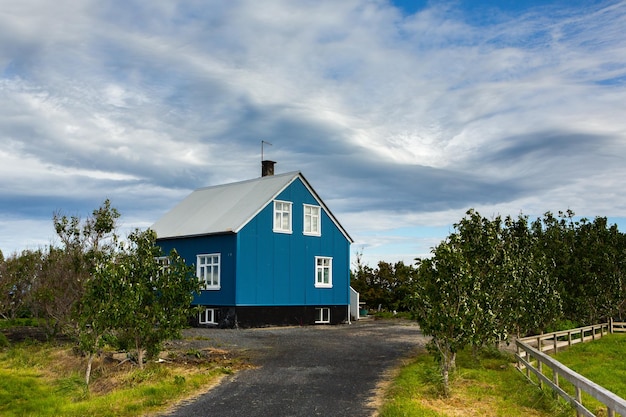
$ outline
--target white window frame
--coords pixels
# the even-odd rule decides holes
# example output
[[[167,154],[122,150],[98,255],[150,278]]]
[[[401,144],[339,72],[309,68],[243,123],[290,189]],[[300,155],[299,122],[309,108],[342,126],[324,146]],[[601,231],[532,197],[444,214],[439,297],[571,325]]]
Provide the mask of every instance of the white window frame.
[[[201,324],[218,324],[216,319],[217,315],[217,309],[213,308],[207,308],[203,311],[200,311],[198,317],[198,323]]]
[[[303,234],[313,236],[321,236],[321,207],[314,205],[304,204],[303,207],[304,220],[303,223]]]
[[[315,288],[332,288],[332,257],[315,256]]]
[[[197,276],[201,281],[203,285],[203,289],[210,290],[219,290],[221,287],[221,253],[214,253],[212,254],[201,254],[197,255],[196,270],[197,268]],[[207,268],[210,268],[210,277],[216,279],[207,280]],[[213,275],[215,267],[217,271],[216,277]],[[203,260],[208,260],[211,262],[203,262]]]
[[[318,324],[329,324],[331,321],[330,317],[331,317],[330,307],[318,307],[320,308],[316,308],[316,314],[315,323]]]
[[[161,276],[170,266],[170,257],[168,256],[162,256],[158,257],[153,258],[158,265],[157,276],[155,277],[151,277],[150,281],[152,281]]]
[[[279,233],[292,233],[292,202],[277,200],[274,201],[273,220],[273,231]]]
[[[154,258],[156,262],[160,267],[162,270],[169,268],[170,264],[170,257],[168,256],[159,256],[161,257],[156,257]]]

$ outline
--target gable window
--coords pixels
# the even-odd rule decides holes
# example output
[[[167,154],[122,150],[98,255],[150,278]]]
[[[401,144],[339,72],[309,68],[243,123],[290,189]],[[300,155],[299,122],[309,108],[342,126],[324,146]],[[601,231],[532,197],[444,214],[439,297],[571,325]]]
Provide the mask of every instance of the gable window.
[[[307,235],[321,236],[320,210],[320,207],[318,206],[304,204],[304,229],[303,234]]]
[[[204,254],[202,255],[197,255],[197,275],[201,282],[204,289],[211,290],[220,290],[220,254]]]
[[[216,309],[212,308],[206,308],[205,310],[200,312],[199,315],[199,324],[218,324],[217,321],[217,313]]]
[[[320,288],[332,288],[332,258],[328,257],[315,257],[316,269],[315,273],[316,277],[315,280],[315,287]]]
[[[315,323],[321,324],[324,323],[330,323],[330,308],[326,307],[322,307],[324,308],[316,308],[316,316]]]
[[[274,232],[288,233],[292,233],[292,203],[283,201],[274,201],[274,221],[273,228]]]

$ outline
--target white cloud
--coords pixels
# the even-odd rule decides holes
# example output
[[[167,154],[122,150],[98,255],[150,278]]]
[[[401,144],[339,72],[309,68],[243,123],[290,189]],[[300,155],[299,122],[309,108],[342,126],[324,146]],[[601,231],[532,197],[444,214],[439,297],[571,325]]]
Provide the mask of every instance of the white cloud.
[[[468,207],[499,214],[537,213],[569,207],[584,214],[626,217],[626,200],[618,191],[626,176],[626,122],[621,111],[626,97],[626,34],[626,2],[595,3],[585,8],[543,8],[516,15],[503,13],[480,25],[449,3],[433,4],[411,16],[404,16],[385,1],[367,0],[300,2],[283,1],[207,3],[158,1],[113,3],[28,1],[0,3],[0,62],[0,189],[6,202],[0,212],[9,213],[16,196],[27,197],[45,213],[52,211],[45,205],[80,204],[80,211],[109,195],[117,198],[138,224],[147,225],[193,188],[258,176],[259,145],[262,138],[275,144],[268,150],[279,171],[301,169],[328,202],[336,215],[354,230],[355,239],[389,256],[390,250],[422,250],[411,244],[412,234],[398,236],[391,232],[397,228],[448,224],[458,221]],[[23,242],[42,238],[25,232]]]

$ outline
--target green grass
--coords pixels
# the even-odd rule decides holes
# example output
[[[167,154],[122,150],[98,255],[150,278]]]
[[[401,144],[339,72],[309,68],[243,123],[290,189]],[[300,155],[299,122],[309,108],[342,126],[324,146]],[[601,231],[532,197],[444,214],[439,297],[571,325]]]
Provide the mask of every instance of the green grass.
[[[611,334],[591,342],[579,343],[558,353],[554,357],[560,362],[571,369],[623,398],[626,398],[626,363],[623,359],[626,352],[626,334]],[[596,413],[601,410],[605,413],[605,406],[583,393],[583,404],[591,411]],[[575,390],[562,378],[560,384],[571,395]]]
[[[8,328],[18,326],[39,326],[39,320],[35,318],[19,318],[17,319],[0,319],[0,329]]]
[[[137,416],[162,410],[180,400],[190,396],[212,383],[221,375],[232,372],[229,368],[210,363],[204,363],[194,367],[171,364],[147,363],[143,370],[136,367],[122,369],[116,366],[99,366],[94,369],[93,380],[90,392],[86,389],[83,379],[85,359],[74,355],[70,346],[31,342],[17,344],[0,350],[0,415],[4,417],[49,416]]]
[[[478,363],[467,350],[458,354],[457,363],[458,369],[451,381],[452,395],[448,398],[441,397],[441,382],[437,365],[431,356],[425,353],[421,353],[399,371],[387,393],[384,403],[380,410],[380,417],[437,417],[465,415],[481,416],[572,416],[576,413],[564,402],[554,400],[550,392],[540,390],[527,382],[523,375],[515,369],[513,356],[507,353],[491,352],[484,354]]]
[[[377,319],[408,319],[408,320],[412,319],[412,316],[410,312],[398,312],[394,313],[390,311],[381,311],[379,312],[369,312]]]

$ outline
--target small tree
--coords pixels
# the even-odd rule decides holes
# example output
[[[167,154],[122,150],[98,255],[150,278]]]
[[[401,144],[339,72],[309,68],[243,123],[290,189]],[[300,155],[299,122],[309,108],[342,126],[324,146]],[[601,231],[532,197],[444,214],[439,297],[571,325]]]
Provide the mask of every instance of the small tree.
[[[488,343],[499,341],[507,335],[507,327],[501,306],[511,292],[510,279],[506,274],[510,260],[505,251],[502,240],[503,229],[501,219],[497,217],[491,220],[482,217],[473,210],[468,210],[465,218],[455,225],[455,231],[432,251],[432,258],[418,261],[417,289],[412,297],[415,314],[424,334],[433,336],[430,345],[431,351],[440,363],[445,395],[449,395],[449,373],[455,370],[456,352],[468,345],[474,346],[476,353],[478,348]]]
[[[114,261],[113,256],[100,264],[95,270],[92,276],[85,285],[85,292],[76,307],[75,313],[78,330],[78,341],[81,351],[87,355],[88,359],[85,375],[85,384],[89,386],[93,360],[99,349],[103,344],[103,337],[115,329],[120,312],[117,305],[119,295],[122,290],[120,284],[123,280],[118,276],[119,270],[111,266]]]
[[[356,266],[355,271],[351,272],[351,285],[360,295],[362,300],[371,307],[375,308],[379,306],[384,309],[390,311],[395,310],[399,311],[408,310],[406,300],[413,290],[413,284],[414,267],[411,265],[406,265],[401,261],[394,264],[383,261],[378,262],[377,268],[373,268],[362,263],[362,254],[357,253]]]
[[[29,305],[32,286],[37,280],[41,272],[43,253],[39,250],[34,251],[30,250],[26,250],[19,254],[14,254],[5,260],[0,260],[0,316],[10,319],[14,319],[22,315],[29,313]]]
[[[450,395],[449,382],[450,373],[454,371],[456,366],[456,353],[470,342],[470,329],[471,318],[475,313],[475,304],[472,299],[473,287],[472,278],[466,273],[467,265],[460,253],[454,247],[454,242],[449,239],[432,250],[433,258],[418,260],[417,288],[413,297],[413,310],[423,334],[433,336],[428,345],[429,350],[439,362],[445,396]]]
[[[145,231],[136,230],[129,235],[129,244],[125,246],[114,262],[108,263],[103,272],[115,276],[119,283],[116,287],[117,294],[111,306],[115,311],[116,322],[115,327],[118,333],[130,339],[136,352],[139,366],[143,368],[144,350],[151,357],[159,353],[163,340],[180,336],[180,331],[187,323],[193,294],[199,292],[200,284],[192,266],[187,266],[182,258],[173,250],[168,257],[169,265],[165,266],[158,261],[163,252],[156,244],[156,233],[149,229]]]
[[[182,258],[174,250],[170,253],[167,264],[162,262],[162,251],[156,244],[156,233],[149,229],[145,231],[136,230],[128,236],[128,244],[120,244],[118,250],[106,258],[103,258],[85,288],[85,292],[80,304],[78,322],[81,329],[80,345],[82,350],[88,354],[88,362],[84,381],[89,384],[92,362],[106,334],[114,334],[120,339],[129,341],[136,352],[138,365],[143,368],[144,352],[150,357],[159,353],[163,340],[180,336],[180,331],[187,323],[190,306],[194,293],[199,291],[200,285],[192,266],[187,266]]]
[[[80,330],[76,325],[76,311],[85,290],[85,285],[102,259],[110,255],[116,244],[117,237],[115,233],[117,220],[120,216],[118,210],[112,207],[108,199],[84,221],[76,216],[69,217],[58,212],[54,214],[53,219],[55,230],[62,243],[63,248],[50,247],[46,255],[39,275],[31,290],[33,309],[38,316],[45,319],[47,333],[51,335],[61,332],[80,338]]]

